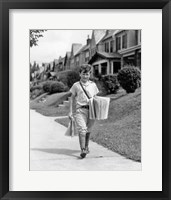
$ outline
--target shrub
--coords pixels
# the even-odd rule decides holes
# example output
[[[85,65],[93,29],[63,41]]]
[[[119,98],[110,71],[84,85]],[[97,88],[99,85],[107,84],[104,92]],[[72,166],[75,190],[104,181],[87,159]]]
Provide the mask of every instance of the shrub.
[[[140,87],[141,83],[141,71],[136,67],[126,66],[120,70],[118,74],[118,80],[123,89],[125,89],[127,93],[134,93],[137,88]]]
[[[54,93],[58,93],[66,91],[66,87],[62,82],[54,81],[52,82],[54,83],[51,83],[50,93],[53,94]]]
[[[79,72],[74,71],[70,71],[69,73],[68,71],[67,78],[67,84],[70,89],[74,83],[80,80],[80,77]]]
[[[101,73],[99,73],[94,76],[100,81],[102,78],[102,77]]]
[[[37,89],[40,90],[42,89],[42,85],[34,85],[36,86],[31,86],[30,88],[30,92],[31,92]]]
[[[119,88],[119,83],[117,79],[117,75],[105,75],[107,76],[103,76],[101,79],[101,80],[104,84],[105,89],[108,95],[109,94],[116,94]]]
[[[43,84],[43,88],[44,92],[46,92],[50,93],[51,91],[51,84],[55,81],[48,81]]]
[[[43,89],[37,89],[33,90],[30,94],[30,98],[33,99],[34,99],[44,93]]]
[[[74,83],[80,80],[80,76],[78,71],[68,70],[69,71],[66,71],[59,73],[58,81],[59,80],[64,83],[64,84],[68,86],[68,88],[71,88]]]

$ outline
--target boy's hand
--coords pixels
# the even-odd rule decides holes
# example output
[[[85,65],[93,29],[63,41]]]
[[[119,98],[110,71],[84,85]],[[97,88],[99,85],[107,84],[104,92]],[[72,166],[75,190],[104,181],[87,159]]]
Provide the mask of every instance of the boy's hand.
[[[73,116],[72,112],[69,112],[68,116],[71,120]]]

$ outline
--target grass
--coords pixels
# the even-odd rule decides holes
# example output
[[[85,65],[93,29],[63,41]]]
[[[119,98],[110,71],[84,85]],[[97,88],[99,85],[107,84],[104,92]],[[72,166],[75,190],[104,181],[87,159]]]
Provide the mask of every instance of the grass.
[[[46,116],[63,116],[68,114],[68,108],[61,108],[57,106],[62,103],[64,100],[69,99],[67,98],[71,95],[67,92],[61,92],[63,93],[50,94],[52,95],[47,94],[47,93],[40,96],[34,100],[30,102],[30,109],[33,109],[42,114]],[[40,100],[45,97],[46,101],[42,102]]]
[[[138,161],[141,161],[141,95],[138,91],[137,94],[131,95],[127,95],[111,102],[109,110],[109,117],[107,120],[101,121],[97,121],[96,125],[94,126],[94,130],[92,136],[92,140],[110,149],[123,155],[128,158]]]
[[[111,150],[119,153],[127,158],[137,161],[141,162],[141,90],[140,88],[135,91],[137,92],[130,94],[126,94],[122,89],[115,95],[108,95],[111,99],[109,110],[109,116],[107,120],[101,120],[96,122],[93,128],[91,136],[91,140]],[[60,101],[59,100],[62,95],[56,94],[57,95],[47,96],[46,104],[44,103],[38,103],[32,104],[32,108],[36,109],[38,112],[47,116],[61,116],[68,115],[68,107],[61,108],[57,106],[56,100]],[[68,126],[69,119],[65,118],[63,119],[57,119],[56,121],[64,125],[64,126]]]

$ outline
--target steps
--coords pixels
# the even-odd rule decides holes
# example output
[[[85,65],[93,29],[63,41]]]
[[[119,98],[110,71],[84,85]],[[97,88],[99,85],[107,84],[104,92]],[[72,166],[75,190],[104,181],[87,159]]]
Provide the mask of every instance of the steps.
[[[62,105],[69,106],[69,101],[65,100],[63,103],[64,104]]]
[[[69,107],[69,101],[70,97],[69,96],[68,100],[64,100],[63,103],[58,105],[58,106],[63,108],[64,107]]]

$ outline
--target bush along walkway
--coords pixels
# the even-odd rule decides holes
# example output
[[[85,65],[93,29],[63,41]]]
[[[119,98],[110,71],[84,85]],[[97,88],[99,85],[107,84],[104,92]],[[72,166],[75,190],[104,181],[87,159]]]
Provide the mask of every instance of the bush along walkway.
[[[60,124],[55,122],[56,117],[50,117],[44,116],[40,114],[33,110],[30,110],[30,170],[43,170],[48,171],[53,170],[69,170],[76,171],[80,170],[97,171],[115,170],[122,171],[134,171],[141,170],[141,163],[128,159],[120,155],[101,146],[94,142],[90,141],[90,154],[87,155],[85,159],[80,159],[80,150],[79,146],[78,137],[76,136],[72,138],[65,135],[66,127]]]

